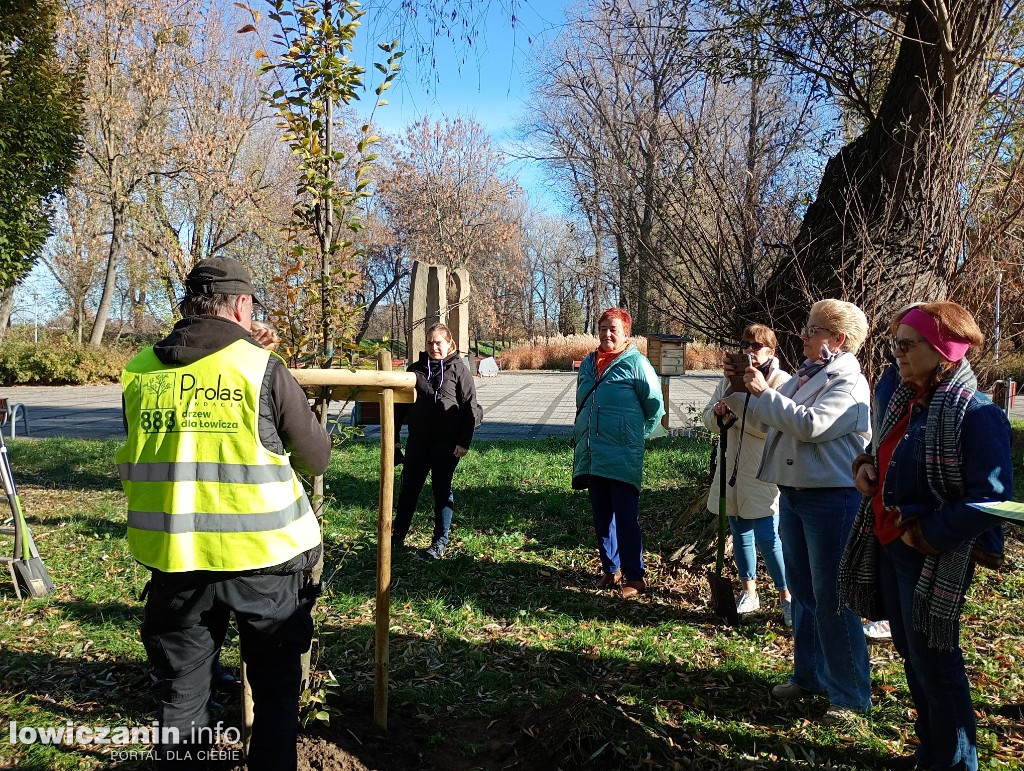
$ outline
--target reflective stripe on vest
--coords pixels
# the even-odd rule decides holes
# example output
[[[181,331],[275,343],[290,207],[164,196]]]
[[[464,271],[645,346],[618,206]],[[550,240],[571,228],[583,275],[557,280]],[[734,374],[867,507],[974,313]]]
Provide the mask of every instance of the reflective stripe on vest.
[[[128,511],[128,526],[139,530],[156,531],[171,533],[218,533],[241,532],[250,533],[280,529],[295,521],[305,514],[305,509],[298,501],[284,510],[268,512],[254,512],[241,514],[209,513],[169,514],[161,512]]]
[[[178,482],[195,481],[246,484],[259,484],[269,482],[289,481],[293,475],[290,466],[249,466],[238,464],[223,464],[207,462],[173,463],[140,463],[133,464],[125,463],[118,466],[121,479],[131,482]]]
[[[121,374],[129,441],[117,453],[118,468],[128,500],[128,541],[132,554],[140,563],[168,572],[199,570],[249,570],[280,564],[320,543],[320,529],[302,486],[290,466],[287,455],[271,453],[259,441],[260,393],[271,353],[242,339],[187,366],[166,367],[149,348],[137,355]]]

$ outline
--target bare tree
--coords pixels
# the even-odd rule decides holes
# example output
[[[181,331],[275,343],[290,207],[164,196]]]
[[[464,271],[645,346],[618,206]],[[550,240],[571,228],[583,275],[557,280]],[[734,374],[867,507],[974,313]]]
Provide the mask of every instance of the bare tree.
[[[503,172],[504,158],[493,146],[479,123],[456,117],[435,122],[423,119],[408,127],[404,136],[390,145],[389,160],[382,169],[377,188],[379,213],[405,257],[455,268],[464,266],[470,270],[474,301],[471,305],[471,322],[476,329],[490,330],[496,324],[507,334],[516,324],[511,317],[522,312],[521,302],[509,309],[510,292],[523,286],[524,275],[519,247],[523,207],[520,188]]]
[[[171,111],[171,87],[174,57],[187,41],[186,27],[193,21],[191,7],[175,8],[154,0],[80,0],[70,6],[66,36],[66,47],[77,55],[84,81],[83,162],[92,165],[89,175],[96,185],[90,195],[108,211],[109,232],[103,289],[89,343],[102,345],[104,331],[110,314],[133,205],[145,181],[155,174],[168,173],[164,155],[167,144],[165,134]]]
[[[538,119],[527,131],[551,150],[546,157],[569,176],[571,190],[593,231],[597,264],[609,238],[617,260],[620,303],[632,310],[638,330],[658,325],[650,317],[650,275],[643,265],[661,258],[660,244],[655,236],[656,211],[660,205],[658,180],[664,173],[672,139],[665,134],[666,116],[675,111],[691,75],[686,46],[685,3],[630,0],[619,2],[600,0],[584,5],[570,22],[544,67],[533,102]]]

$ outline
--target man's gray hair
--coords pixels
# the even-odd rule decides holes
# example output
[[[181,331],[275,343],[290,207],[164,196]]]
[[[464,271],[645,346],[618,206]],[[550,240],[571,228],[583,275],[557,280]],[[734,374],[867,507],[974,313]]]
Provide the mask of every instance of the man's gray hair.
[[[237,295],[223,294],[186,294],[179,304],[179,309],[183,318],[192,318],[205,315],[215,316],[224,313],[230,313],[234,305]]]

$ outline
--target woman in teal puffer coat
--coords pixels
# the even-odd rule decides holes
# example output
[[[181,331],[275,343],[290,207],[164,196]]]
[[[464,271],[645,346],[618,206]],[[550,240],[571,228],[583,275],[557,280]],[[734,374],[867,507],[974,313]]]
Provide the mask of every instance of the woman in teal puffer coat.
[[[633,597],[645,590],[643,550],[638,514],[645,440],[655,428],[664,412],[659,378],[647,358],[628,342],[632,319],[625,310],[614,308],[605,311],[599,321],[600,347],[581,363],[577,385],[577,414],[574,431],[573,488],[588,488],[603,573],[597,584],[600,589],[621,586],[622,597]]]

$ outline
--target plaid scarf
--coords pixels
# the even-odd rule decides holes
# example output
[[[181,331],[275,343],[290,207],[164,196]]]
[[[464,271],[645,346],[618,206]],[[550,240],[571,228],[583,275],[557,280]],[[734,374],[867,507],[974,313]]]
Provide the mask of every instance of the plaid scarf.
[[[800,366],[795,374],[798,380],[797,390],[804,385],[819,372],[827,366],[839,353],[833,353],[824,345],[822,345],[819,359],[815,360],[807,359]]]
[[[929,489],[942,505],[956,500],[963,496],[962,462],[960,440],[963,417],[977,389],[977,381],[969,364],[964,359],[955,372],[939,384],[930,400],[925,431],[925,465]],[[950,551],[926,556],[914,594],[913,627],[924,634],[931,648],[951,650],[959,643],[954,634],[969,583],[972,550],[976,539],[969,539]],[[871,497],[863,497],[840,565],[838,579],[840,595],[852,610],[867,618],[875,620],[883,617],[878,575],[879,543],[874,533],[874,517]],[[876,455],[882,441],[904,415],[915,395],[914,389],[902,383],[893,394],[881,423],[879,436],[872,439]]]

